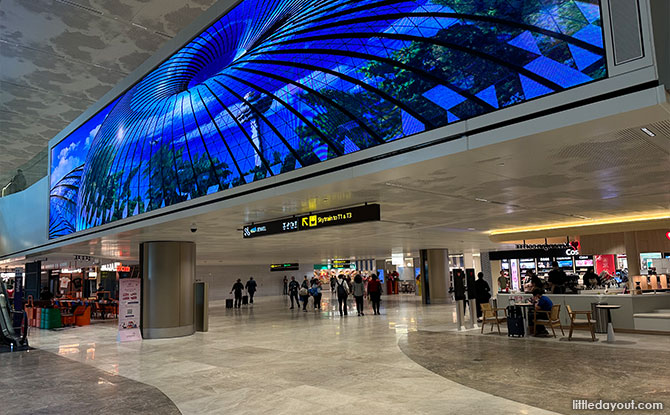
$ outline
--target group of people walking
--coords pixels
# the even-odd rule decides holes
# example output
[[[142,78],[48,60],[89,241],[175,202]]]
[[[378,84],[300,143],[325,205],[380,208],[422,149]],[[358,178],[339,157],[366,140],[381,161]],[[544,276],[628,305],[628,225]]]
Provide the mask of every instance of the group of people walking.
[[[243,302],[243,293],[245,289],[248,294],[248,302],[252,305],[254,301],[253,299],[257,289],[257,283],[252,277],[245,283],[247,284],[242,284],[241,279],[237,279],[237,280],[232,287],[230,294],[234,294],[234,308],[240,308]]]
[[[358,316],[364,316],[364,300],[367,295],[372,304],[373,313],[376,315],[380,314],[379,310],[382,292],[382,285],[379,281],[377,275],[373,274],[367,282],[364,282],[362,276],[358,273],[352,280],[351,277],[340,274],[337,278],[332,277],[330,281],[331,288],[331,292],[337,295],[339,312],[341,316],[348,315],[348,305],[347,301],[350,294],[354,296]],[[291,305],[290,309],[299,308],[302,301],[302,310],[306,312],[310,297],[313,299],[313,308],[321,310],[322,290],[322,283],[318,278],[314,277],[309,281],[306,275],[300,284],[293,276],[289,282],[285,276],[284,283],[284,293],[290,297]]]

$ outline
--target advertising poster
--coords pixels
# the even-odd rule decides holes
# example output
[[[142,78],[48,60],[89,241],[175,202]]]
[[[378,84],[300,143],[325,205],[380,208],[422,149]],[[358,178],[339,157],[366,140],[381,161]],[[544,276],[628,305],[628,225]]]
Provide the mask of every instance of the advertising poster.
[[[123,342],[140,340],[142,339],[139,327],[141,292],[141,280],[137,278],[119,279],[119,310],[118,319],[119,329],[117,340]]]
[[[517,265],[518,261],[515,259],[511,259],[510,262],[510,268],[511,284],[512,290],[519,290],[520,286],[519,279],[519,273]]]
[[[602,271],[606,271],[609,275],[616,275],[616,263],[614,255],[595,255],[596,268],[596,272],[599,276]]]

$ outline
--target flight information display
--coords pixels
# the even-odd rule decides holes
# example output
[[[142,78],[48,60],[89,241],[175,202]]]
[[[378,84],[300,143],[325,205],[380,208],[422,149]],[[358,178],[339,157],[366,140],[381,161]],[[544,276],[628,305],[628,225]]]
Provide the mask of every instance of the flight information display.
[[[282,234],[299,231],[335,226],[366,222],[371,221],[379,221],[381,218],[380,205],[376,204],[368,204],[366,205],[329,211],[308,214],[286,219],[282,219],[248,225],[245,225],[242,230],[243,238],[251,238],[276,234]]]
[[[234,7],[50,150],[50,239],[201,197],[433,129],[604,78],[606,68],[599,0],[417,0],[413,1],[351,0],[244,0]]]

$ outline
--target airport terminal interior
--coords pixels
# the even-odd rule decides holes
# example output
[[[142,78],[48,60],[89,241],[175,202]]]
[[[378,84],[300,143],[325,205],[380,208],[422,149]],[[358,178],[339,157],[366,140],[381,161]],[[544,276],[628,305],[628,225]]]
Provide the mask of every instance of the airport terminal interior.
[[[0,414],[528,414],[669,414],[670,406],[670,2],[656,0],[6,0],[0,8]]]

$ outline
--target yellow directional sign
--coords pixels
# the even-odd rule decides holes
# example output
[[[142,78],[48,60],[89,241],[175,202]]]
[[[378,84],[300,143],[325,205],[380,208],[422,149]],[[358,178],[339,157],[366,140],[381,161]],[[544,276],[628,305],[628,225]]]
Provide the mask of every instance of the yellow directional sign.
[[[311,213],[307,215],[248,225],[245,225],[243,229],[243,237],[248,238],[290,232],[314,229],[330,226],[341,225],[380,220],[380,206],[377,204],[367,204],[367,205],[316,213]]]

